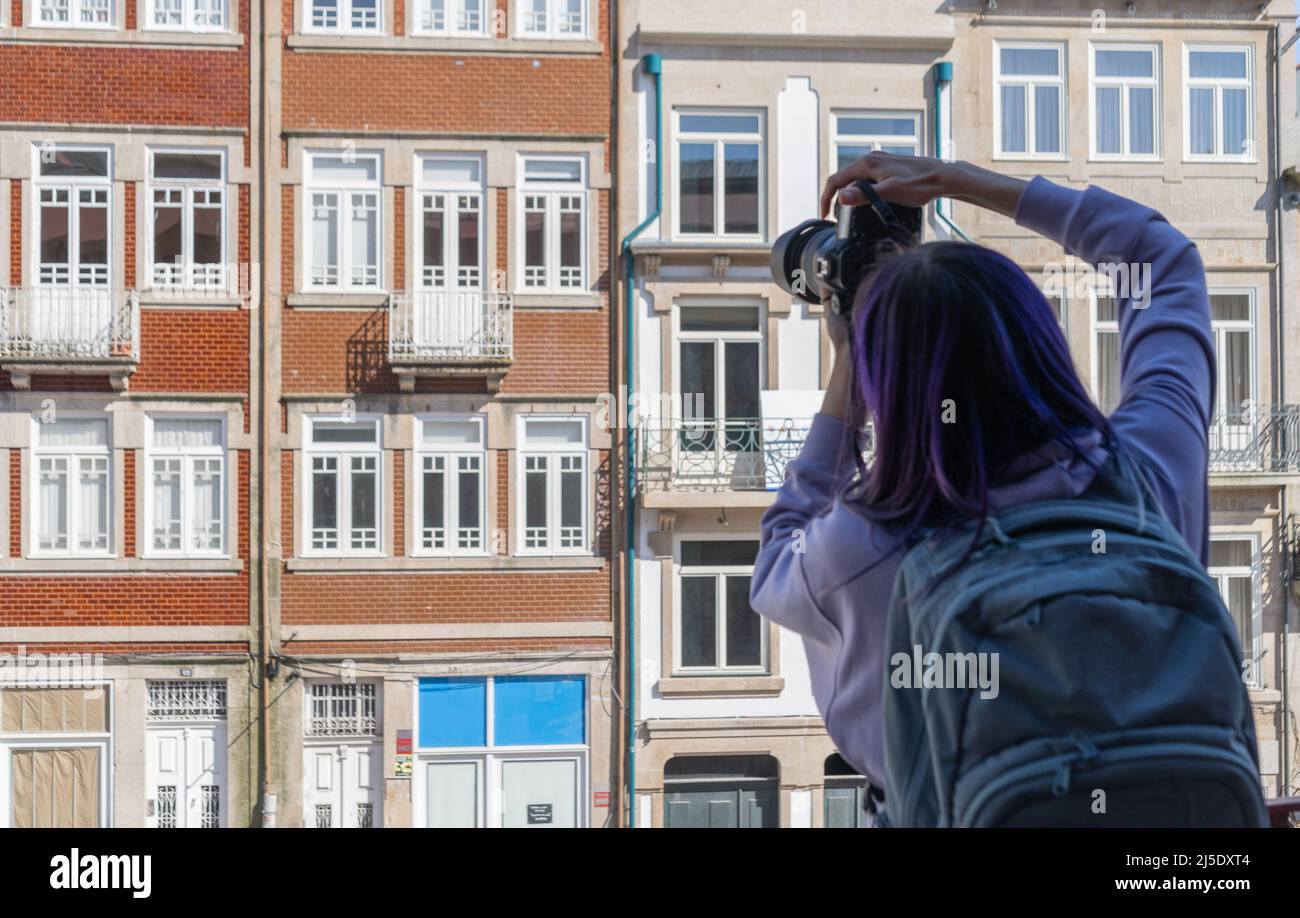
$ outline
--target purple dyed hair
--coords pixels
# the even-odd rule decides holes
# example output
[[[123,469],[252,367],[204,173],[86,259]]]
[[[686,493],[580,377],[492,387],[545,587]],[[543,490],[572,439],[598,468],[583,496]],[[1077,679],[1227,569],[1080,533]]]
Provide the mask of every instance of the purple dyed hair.
[[[1093,428],[1111,440],[1111,426],[1081,384],[1053,307],[1024,271],[1006,257],[980,245],[944,241],[919,245],[888,258],[859,288],[852,317],[853,376],[852,403],[856,421],[874,423],[874,462],[865,466],[845,496],[871,519],[898,527],[908,536],[925,527],[956,525],[988,515],[990,491],[1015,459],[1055,441],[1092,465],[1073,438]]]

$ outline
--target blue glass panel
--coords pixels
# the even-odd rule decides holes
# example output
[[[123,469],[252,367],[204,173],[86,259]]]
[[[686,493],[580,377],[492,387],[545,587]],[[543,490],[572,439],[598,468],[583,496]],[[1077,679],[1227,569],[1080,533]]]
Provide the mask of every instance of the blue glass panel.
[[[579,744],[585,743],[585,678],[581,676],[526,676],[522,677],[497,677],[495,681],[494,710],[494,745],[499,746]]]
[[[418,741],[421,748],[486,746],[486,679],[434,679],[430,678],[419,681],[418,724]]]

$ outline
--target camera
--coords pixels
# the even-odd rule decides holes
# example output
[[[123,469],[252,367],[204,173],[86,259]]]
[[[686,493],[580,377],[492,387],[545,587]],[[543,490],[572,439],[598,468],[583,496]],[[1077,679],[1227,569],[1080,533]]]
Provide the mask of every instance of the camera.
[[[828,300],[839,315],[847,317],[852,309],[855,292],[863,279],[888,248],[905,248],[916,244],[920,235],[923,217],[922,208],[887,204],[867,180],[854,184],[865,196],[867,204],[839,207],[837,221],[817,219],[808,220],[780,236],[772,248],[771,265],[774,280],[783,290],[814,306]]]

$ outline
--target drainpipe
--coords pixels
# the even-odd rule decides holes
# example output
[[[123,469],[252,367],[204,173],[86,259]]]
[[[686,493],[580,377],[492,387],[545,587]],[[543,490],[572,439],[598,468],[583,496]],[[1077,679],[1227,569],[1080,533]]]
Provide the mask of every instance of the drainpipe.
[[[636,749],[635,717],[637,696],[636,619],[636,579],[635,574],[637,527],[635,483],[635,431],[629,428],[623,439],[625,450],[624,460],[626,559],[625,591],[626,707],[628,828],[636,828],[637,810],[635,761]],[[625,267],[625,388],[628,400],[620,422],[630,424],[628,407],[636,388],[635,363],[635,337],[637,314],[637,279],[632,244],[661,215],[663,198],[662,141],[663,132],[662,83],[662,60],[659,54],[647,54],[641,59],[642,72],[655,79],[655,135],[653,151],[656,180],[654,208],[644,221],[624,238],[621,249]]]
[[[933,154],[936,158],[943,159],[945,154],[943,139],[950,135],[943,130],[943,91],[946,87],[950,98],[952,90],[953,64],[949,61],[937,61],[932,70],[934,93]],[[973,242],[972,238],[953,222],[946,212],[949,208],[949,202],[943,198],[937,198],[934,202],[934,214],[938,221],[946,226],[950,234],[958,237],[967,242]]]

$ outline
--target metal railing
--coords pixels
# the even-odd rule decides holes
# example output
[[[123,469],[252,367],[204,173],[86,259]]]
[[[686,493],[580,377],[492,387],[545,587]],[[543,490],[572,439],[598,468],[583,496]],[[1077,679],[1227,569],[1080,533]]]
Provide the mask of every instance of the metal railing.
[[[393,363],[429,363],[475,361],[509,361],[513,355],[513,322],[511,295],[464,291],[416,291],[405,293],[394,293],[390,299],[389,326],[389,357]]]
[[[636,432],[637,485],[644,490],[719,490],[752,491],[776,490],[783,481],[787,464],[799,455],[811,423],[810,419],[778,419],[732,418],[728,419],[686,419],[642,424]]]
[[[1270,407],[1257,406],[1218,412],[1212,419],[1209,431],[1209,465],[1211,473],[1243,473],[1276,474],[1300,473],[1300,404]]]
[[[51,286],[0,288],[0,359],[81,361],[86,360],[139,360],[139,303],[137,291],[94,285]]]

